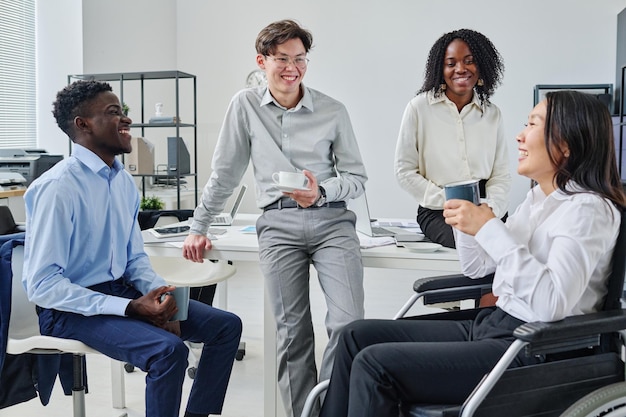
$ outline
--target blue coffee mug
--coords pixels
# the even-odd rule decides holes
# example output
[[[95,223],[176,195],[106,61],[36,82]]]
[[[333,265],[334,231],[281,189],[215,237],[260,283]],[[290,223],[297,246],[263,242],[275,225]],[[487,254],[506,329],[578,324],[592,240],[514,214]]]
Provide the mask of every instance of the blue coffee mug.
[[[444,186],[445,194],[447,200],[454,199],[459,199],[466,200],[472,202],[478,206],[480,202],[479,180],[467,180],[463,181],[451,183]]]

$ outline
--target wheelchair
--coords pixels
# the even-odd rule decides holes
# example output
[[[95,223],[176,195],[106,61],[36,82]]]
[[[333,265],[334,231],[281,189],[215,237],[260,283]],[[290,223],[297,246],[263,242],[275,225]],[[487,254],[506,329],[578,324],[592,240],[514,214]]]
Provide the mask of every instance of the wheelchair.
[[[623,211],[621,225],[612,260],[612,269],[607,283],[608,289],[602,309],[595,313],[569,317],[556,322],[536,322],[523,324],[514,331],[515,340],[490,372],[486,375],[462,404],[399,404],[399,416],[404,417],[605,417],[626,416],[625,348],[623,341],[626,334],[626,310],[623,305],[624,281],[626,270],[626,216]],[[417,300],[422,299],[424,306],[462,300],[475,300],[476,305],[485,293],[490,292],[493,275],[478,279],[471,279],[459,274],[418,279],[413,286],[414,293],[393,319],[411,319],[405,316]],[[475,317],[480,308],[424,315],[415,318],[422,320],[461,320]],[[320,395],[327,389],[329,381],[321,381],[308,395],[301,417],[309,417]],[[544,355],[546,359],[544,363],[509,369],[509,365],[520,352],[530,356]]]

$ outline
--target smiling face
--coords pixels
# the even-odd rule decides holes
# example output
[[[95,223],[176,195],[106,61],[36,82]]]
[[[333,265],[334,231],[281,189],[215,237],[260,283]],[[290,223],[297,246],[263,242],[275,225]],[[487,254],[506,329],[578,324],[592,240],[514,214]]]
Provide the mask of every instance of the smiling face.
[[[556,168],[551,161],[546,148],[545,134],[546,106],[546,102],[544,99],[532,110],[528,118],[528,122],[524,130],[517,135],[518,149],[519,153],[517,173],[532,179],[538,183],[546,195],[555,190],[554,178],[556,173]]]
[[[265,56],[259,53],[256,58],[258,66],[265,71],[269,90],[273,97],[283,106],[287,108],[292,108],[298,103],[302,96],[300,85],[306,72],[306,66],[303,68],[296,66],[294,60],[297,58],[306,58],[306,50],[300,38],[294,38],[276,46],[275,51],[271,56]],[[287,67],[272,58],[287,58],[289,61]]]
[[[473,89],[479,78],[479,71],[471,51],[467,43],[460,39],[454,39],[448,46],[444,58],[444,63],[443,76],[446,86],[445,94],[449,99],[455,103],[460,110],[463,106],[471,101],[473,93]]]
[[[116,95],[110,91],[106,91],[99,94],[86,105],[85,115],[77,116],[75,120],[76,142],[89,149],[100,157],[106,163],[111,166],[116,155],[132,152],[130,128],[132,120],[123,114],[122,107]]]

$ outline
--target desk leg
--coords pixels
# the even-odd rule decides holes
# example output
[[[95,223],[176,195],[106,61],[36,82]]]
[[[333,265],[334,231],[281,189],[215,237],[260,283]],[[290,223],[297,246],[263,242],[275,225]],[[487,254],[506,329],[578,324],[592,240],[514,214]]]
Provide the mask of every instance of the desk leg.
[[[276,327],[273,314],[267,298],[267,294],[264,290],[264,356],[264,370],[263,377],[264,385],[264,417],[286,417],[285,412],[277,385],[277,360]]]
[[[216,291],[217,305],[216,305],[219,309],[227,311],[228,309],[227,301],[228,289],[228,279],[217,284]]]

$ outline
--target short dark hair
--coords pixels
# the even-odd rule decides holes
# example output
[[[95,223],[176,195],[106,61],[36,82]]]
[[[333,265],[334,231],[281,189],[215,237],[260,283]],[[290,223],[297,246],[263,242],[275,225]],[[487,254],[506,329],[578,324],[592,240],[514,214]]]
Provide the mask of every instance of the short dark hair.
[[[270,24],[261,30],[257,37],[255,45],[257,53],[266,56],[274,54],[277,46],[282,44],[292,39],[299,38],[302,42],[307,53],[312,47],[313,38],[311,33],[307,30],[303,28],[296,22],[292,20],[281,20]]]
[[[91,80],[78,80],[67,86],[57,93],[56,99],[53,103],[53,108],[52,113],[55,118],[60,129],[68,135],[74,141],[74,136],[73,121],[76,116],[85,115],[86,110],[85,104],[103,92],[112,91],[112,87],[108,83]]]
[[[571,179],[585,189],[607,198],[622,208],[626,202],[617,166],[612,120],[607,106],[594,96],[576,91],[561,90],[546,93],[546,117],[544,130],[546,147],[550,160],[556,169],[555,182],[558,188],[567,193],[572,193],[565,187]],[[563,144],[568,146],[570,156],[565,156]]]
[[[488,102],[498,85],[500,85],[504,71],[504,63],[501,56],[492,43],[486,36],[479,32],[469,29],[460,29],[442,35],[431,47],[425,69],[424,83],[418,93],[429,91],[436,93],[440,90],[440,86],[445,83],[443,76],[443,70],[445,53],[450,43],[456,39],[464,41],[468,46],[478,67],[480,77],[483,81],[482,85],[476,85],[475,89],[482,104]]]

